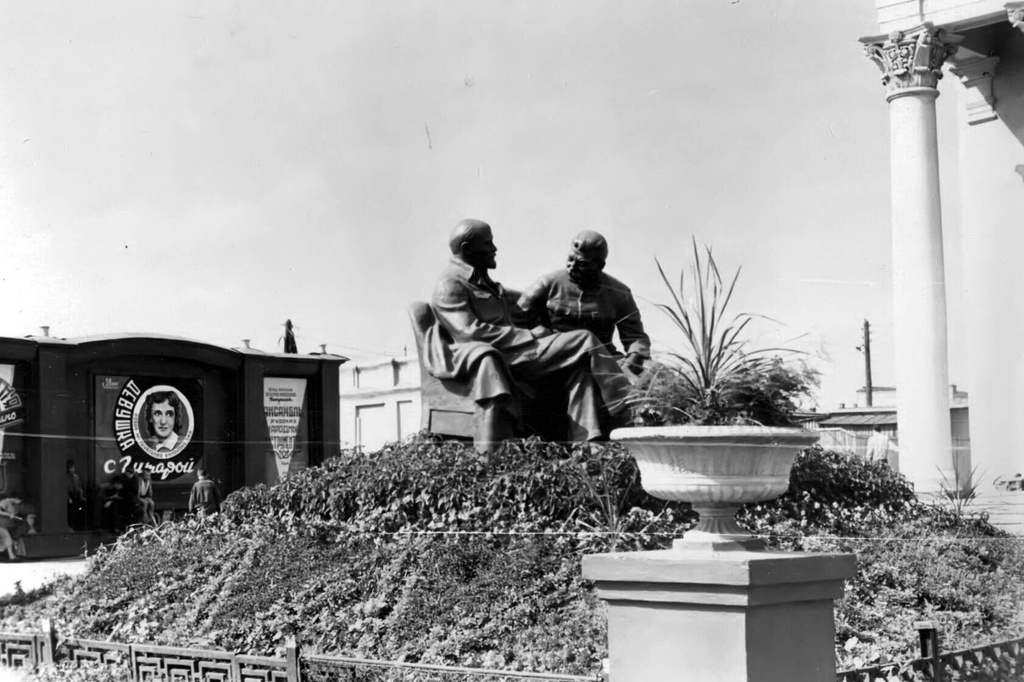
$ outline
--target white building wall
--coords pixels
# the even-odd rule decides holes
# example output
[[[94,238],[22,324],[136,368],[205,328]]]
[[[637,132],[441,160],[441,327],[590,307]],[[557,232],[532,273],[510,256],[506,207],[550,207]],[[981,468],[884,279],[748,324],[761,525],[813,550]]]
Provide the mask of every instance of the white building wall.
[[[969,354],[967,387],[971,396],[971,442],[972,466],[977,467],[979,483],[991,482],[995,477],[1024,471],[1024,349],[1024,181],[1024,32],[1009,29],[1002,41],[992,86],[997,119],[969,124],[965,105],[959,107],[959,148],[966,319]],[[957,81],[957,95],[962,105],[976,100],[977,95]]]
[[[340,369],[340,410],[342,447],[361,447],[368,451],[377,450],[386,443],[402,440],[419,431],[421,406],[419,365],[416,358],[406,358],[345,365]]]

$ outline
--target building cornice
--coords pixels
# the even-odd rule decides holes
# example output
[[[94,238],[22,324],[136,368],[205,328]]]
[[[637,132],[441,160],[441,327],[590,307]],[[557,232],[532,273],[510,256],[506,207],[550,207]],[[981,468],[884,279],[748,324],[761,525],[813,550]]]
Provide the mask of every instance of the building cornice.
[[[342,399],[349,398],[370,399],[400,396],[407,394],[412,397],[417,397],[420,393],[421,387],[417,385],[401,384],[396,386],[367,388],[361,389],[343,389],[338,392]]]
[[[1006,21],[1005,0],[875,0],[878,24],[885,33],[894,30],[908,30],[915,25],[928,22],[955,32],[962,32]]]

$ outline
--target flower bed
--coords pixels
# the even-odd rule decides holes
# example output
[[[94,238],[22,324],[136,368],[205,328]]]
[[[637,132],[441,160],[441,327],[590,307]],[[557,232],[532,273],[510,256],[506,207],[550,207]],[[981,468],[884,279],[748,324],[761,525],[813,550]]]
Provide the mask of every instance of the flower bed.
[[[232,494],[219,516],[132,532],[96,557],[86,575],[0,602],[0,629],[35,630],[41,617],[51,617],[62,635],[202,647],[281,656],[286,636],[294,635],[313,651],[389,659],[584,674],[597,672],[605,655],[604,610],[579,572],[580,556],[586,552],[665,547],[693,522],[685,504],[657,502],[639,489],[635,464],[618,446],[565,448],[533,441],[513,442],[486,464],[466,445],[421,441],[367,455],[351,452],[274,487],[259,487]],[[745,508],[740,520],[781,548],[858,552],[860,568],[837,607],[837,654],[841,668],[916,655],[915,620],[938,621],[947,647],[955,648],[1019,633],[1024,599],[1024,553],[1021,542],[994,529],[981,518],[960,515],[916,501],[907,482],[882,464],[865,463],[812,447],[797,459],[789,491],[777,501]]]

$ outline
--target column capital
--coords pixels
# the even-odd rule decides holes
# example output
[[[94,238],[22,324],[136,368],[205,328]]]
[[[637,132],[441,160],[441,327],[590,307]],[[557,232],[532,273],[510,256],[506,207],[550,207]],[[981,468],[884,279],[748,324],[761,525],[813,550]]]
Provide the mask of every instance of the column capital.
[[[951,33],[941,28],[936,28],[928,24],[906,31],[893,31],[887,36],[862,39],[866,55],[876,63],[882,72],[881,80],[887,91],[887,99],[891,99],[912,88],[936,88],[938,81],[942,76],[942,67],[948,57],[956,52],[958,44],[963,40],[963,36]]]
[[[1009,22],[1016,28],[1024,32],[1024,2],[1015,1],[1013,2],[1007,2],[1004,6],[1007,12]]]

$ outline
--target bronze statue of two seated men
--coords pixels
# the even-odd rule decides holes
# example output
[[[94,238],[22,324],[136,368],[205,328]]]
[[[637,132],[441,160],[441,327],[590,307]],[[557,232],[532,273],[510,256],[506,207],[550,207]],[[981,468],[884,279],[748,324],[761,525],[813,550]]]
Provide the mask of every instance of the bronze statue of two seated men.
[[[444,379],[472,380],[471,395],[475,405],[474,442],[478,452],[490,452],[503,440],[515,436],[520,414],[519,396],[538,391],[557,392],[565,411],[565,439],[572,441],[600,440],[626,416],[630,381],[650,355],[650,340],[644,331],[638,308],[628,288],[602,271],[609,251],[604,237],[590,230],[575,236],[566,268],[540,277],[520,295],[506,289],[488,275],[496,266],[496,248],[491,227],[481,220],[466,219],[457,224],[450,237],[451,260],[437,282],[430,303],[436,322],[427,332],[420,358],[429,374]],[[612,342],[616,330],[626,353],[619,353]]]

